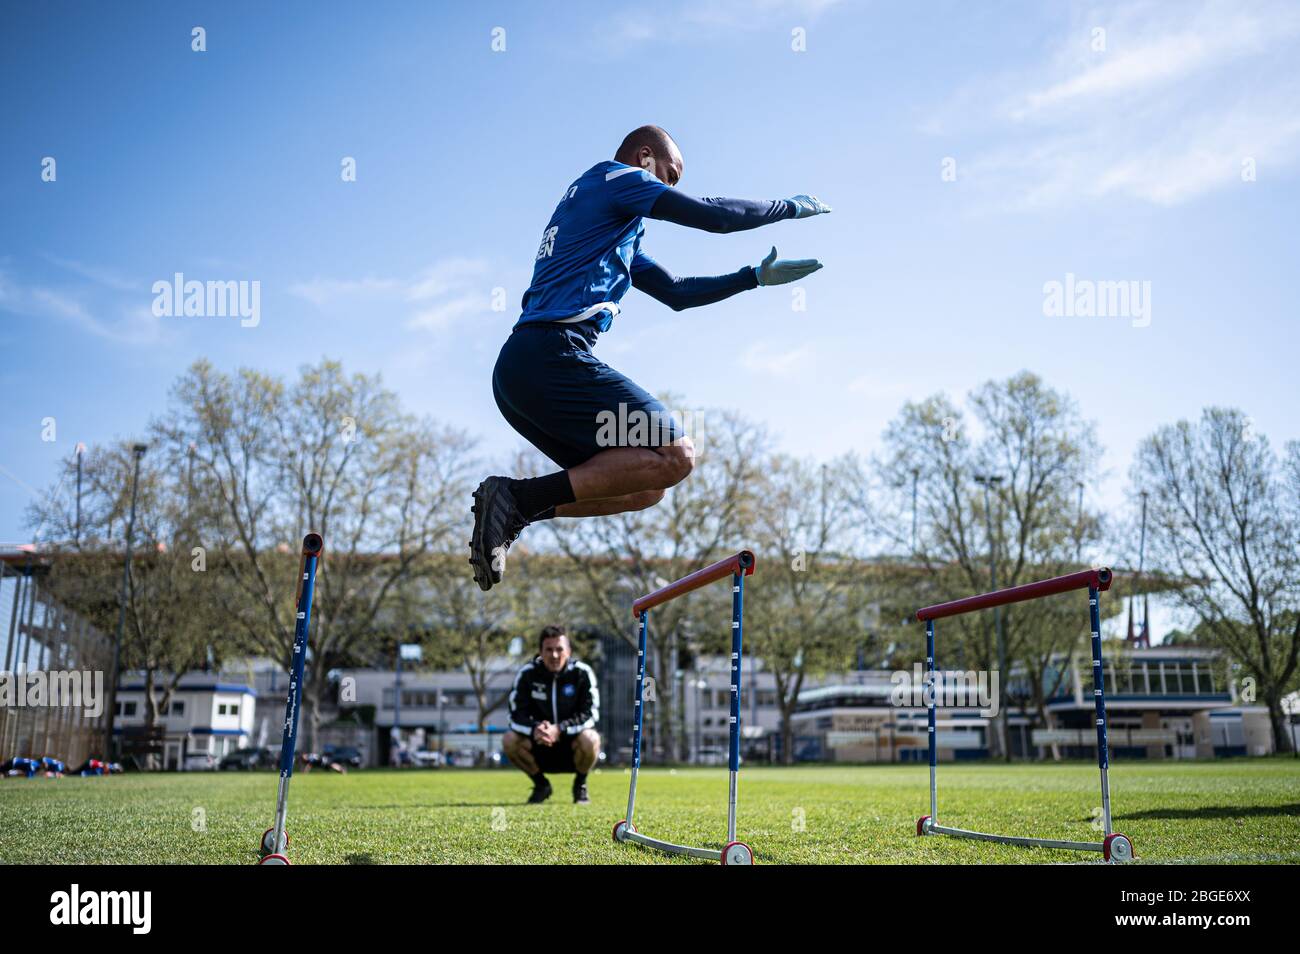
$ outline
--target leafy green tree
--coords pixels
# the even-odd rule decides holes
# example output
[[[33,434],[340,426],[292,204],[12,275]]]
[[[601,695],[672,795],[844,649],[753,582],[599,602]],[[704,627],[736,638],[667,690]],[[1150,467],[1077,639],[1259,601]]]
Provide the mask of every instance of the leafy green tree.
[[[1199,630],[1243,668],[1268,712],[1276,751],[1291,751],[1292,744],[1282,700],[1295,688],[1300,647],[1300,449],[1292,443],[1281,465],[1265,436],[1255,433],[1248,418],[1239,409],[1206,408],[1198,422],[1181,421],[1160,428],[1141,443],[1130,472],[1134,491],[1148,493],[1148,559],[1153,567],[1181,577],[1185,583],[1175,591],[1178,601],[1200,621]]]

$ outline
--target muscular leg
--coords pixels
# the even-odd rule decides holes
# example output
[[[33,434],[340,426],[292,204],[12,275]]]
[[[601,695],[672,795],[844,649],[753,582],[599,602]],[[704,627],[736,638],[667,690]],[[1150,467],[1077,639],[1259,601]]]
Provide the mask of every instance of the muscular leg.
[[[603,515],[643,509],[653,505],[662,499],[663,491],[685,479],[694,468],[694,447],[689,437],[681,437],[671,445],[652,448],[627,447],[605,450],[567,472],[576,502],[556,507],[555,515],[569,517]]]
[[[539,768],[532,754],[532,740],[511,730],[504,734],[502,747],[504,752],[511,763],[531,777],[539,773]]]
[[[576,771],[585,776],[598,761],[600,749],[600,736],[594,729],[586,729],[576,737],[573,744],[574,762]]]
[[[570,504],[561,505],[556,508],[556,517],[584,517],[609,515],[646,509],[660,502],[664,495],[664,490],[652,490],[618,497],[592,500]]]

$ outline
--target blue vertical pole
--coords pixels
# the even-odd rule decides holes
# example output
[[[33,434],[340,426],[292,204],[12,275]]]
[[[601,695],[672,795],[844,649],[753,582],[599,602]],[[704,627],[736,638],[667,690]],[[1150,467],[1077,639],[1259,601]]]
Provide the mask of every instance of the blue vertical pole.
[[[640,627],[634,702],[633,745],[633,759],[626,819],[628,826],[632,825],[635,802],[637,778],[641,757],[641,745],[644,709],[644,684],[647,648],[648,609],[640,614]]]
[[[1100,629],[1099,590],[1094,586],[1089,586],[1089,597],[1094,699],[1097,736],[1098,762],[1100,773],[1104,834],[1108,836],[1112,833],[1110,798],[1108,779],[1108,746],[1104,686],[1104,671]]]
[[[935,653],[934,620],[930,619],[926,625],[927,647],[927,696],[926,700],[928,721],[930,793],[930,826],[937,825],[937,734],[936,725],[937,687]]]
[[[294,639],[280,761],[280,776],[273,846],[276,852],[282,851],[286,843],[284,839],[288,785],[292,774],[295,757],[296,739],[300,721],[301,700],[311,609],[318,561],[323,547],[323,540],[319,534],[311,533],[304,538],[301,564]]]
[[[740,699],[743,652],[743,596],[744,574],[741,570],[733,575],[733,599],[731,665],[731,688],[729,738],[729,780],[728,843],[736,841],[736,816],[738,773],[740,761],[740,716],[741,710]]]

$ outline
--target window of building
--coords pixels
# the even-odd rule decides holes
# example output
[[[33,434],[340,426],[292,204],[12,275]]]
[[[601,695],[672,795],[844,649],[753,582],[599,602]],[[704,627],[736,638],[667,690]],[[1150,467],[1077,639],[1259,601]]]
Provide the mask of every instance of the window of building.
[[[173,700],[170,705],[168,715],[182,717],[185,715],[185,700]]]
[[[1197,671],[1197,680],[1200,693],[1207,694],[1211,694],[1215,692],[1215,683],[1213,670],[1211,666],[1202,663],[1200,664],[1195,664]]]
[[[131,718],[136,716],[138,712],[138,703],[135,701],[125,701],[119,701],[117,708],[119,717]]]
[[[402,697],[402,706],[410,708],[426,708],[435,706],[436,704],[433,693],[426,690],[403,690]]]

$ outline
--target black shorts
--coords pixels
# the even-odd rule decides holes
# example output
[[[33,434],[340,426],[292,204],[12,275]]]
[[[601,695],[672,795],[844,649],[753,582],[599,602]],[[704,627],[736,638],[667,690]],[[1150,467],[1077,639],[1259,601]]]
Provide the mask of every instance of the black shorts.
[[[545,746],[532,739],[532,753],[540,771],[552,773],[576,773],[574,757],[574,742],[578,736],[562,735],[553,745]]]
[[[594,333],[577,324],[535,323],[518,327],[504,343],[493,371],[493,394],[503,416],[517,432],[563,469],[575,467],[602,451],[619,446],[669,446],[686,433],[660,401],[619,372],[595,358],[591,350]]]

